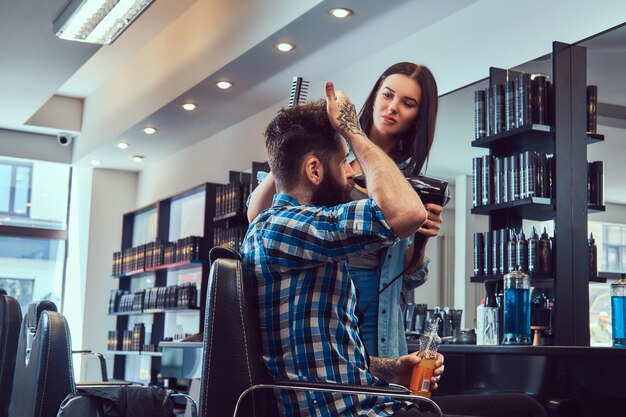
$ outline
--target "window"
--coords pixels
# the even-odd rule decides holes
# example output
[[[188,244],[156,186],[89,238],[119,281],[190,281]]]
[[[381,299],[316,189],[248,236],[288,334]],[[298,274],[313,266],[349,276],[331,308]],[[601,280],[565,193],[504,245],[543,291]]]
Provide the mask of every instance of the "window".
[[[602,223],[602,235],[595,237],[596,243],[598,247],[599,270],[606,272],[626,272],[626,225]]]
[[[32,164],[20,163],[8,160],[0,160],[0,214],[16,216],[28,217],[30,212],[30,200],[32,180]]]
[[[66,229],[69,198],[70,166],[63,164],[3,157],[0,161],[0,287],[6,290],[8,294],[17,298],[24,313],[30,302],[46,299],[53,301],[61,308],[64,281],[67,240],[67,233]]]

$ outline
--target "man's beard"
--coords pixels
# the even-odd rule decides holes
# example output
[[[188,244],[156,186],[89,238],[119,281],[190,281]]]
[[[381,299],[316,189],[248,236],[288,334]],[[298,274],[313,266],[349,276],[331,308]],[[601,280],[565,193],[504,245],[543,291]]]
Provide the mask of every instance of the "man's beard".
[[[349,181],[344,188],[333,176],[326,175],[317,188],[313,191],[311,199],[311,204],[318,206],[322,206],[331,207],[350,201],[350,192],[354,185],[352,181]]]

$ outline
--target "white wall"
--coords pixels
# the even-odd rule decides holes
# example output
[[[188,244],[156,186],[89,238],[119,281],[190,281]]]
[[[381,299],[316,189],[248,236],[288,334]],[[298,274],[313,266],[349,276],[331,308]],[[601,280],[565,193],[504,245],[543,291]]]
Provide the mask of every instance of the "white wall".
[[[87,261],[87,265],[84,277],[84,304],[81,313],[84,321],[81,339],[73,337],[75,347],[100,352],[106,352],[107,331],[115,329],[115,317],[107,315],[110,290],[118,288],[118,280],[111,277],[111,262],[113,252],[121,250],[122,222],[123,214],[132,211],[136,206],[137,184],[137,173],[99,169],[94,169],[92,175],[88,223],[89,231]],[[109,359],[109,372],[112,372],[112,361]],[[84,379],[86,373],[84,367],[81,374]],[[88,378],[93,380],[99,377],[91,378],[90,372]]]

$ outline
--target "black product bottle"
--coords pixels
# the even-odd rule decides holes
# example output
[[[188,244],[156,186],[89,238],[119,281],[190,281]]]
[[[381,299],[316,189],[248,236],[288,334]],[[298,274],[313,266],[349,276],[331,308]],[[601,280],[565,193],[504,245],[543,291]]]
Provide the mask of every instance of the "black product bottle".
[[[486,120],[485,97],[485,90],[476,90],[475,93],[475,140],[486,136]]]
[[[516,269],[517,249],[517,238],[515,232],[512,228],[510,231],[510,237],[507,243],[507,268],[506,272],[510,272]]]
[[[587,133],[593,134],[597,133],[597,112],[598,86],[591,85],[587,87]]]
[[[543,232],[539,240],[539,269],[537,269],[541,272],[550,273],[552,268],[551,263],[550,241],[545,226]]]
[[[517,155],[512,155],[509,157],[510,169],[510,178],[509,185],[510,183],[509,201],[514,201],[520,199],[520,175],[519,159]]]
[[[473,207],[477,207],[483,205],[482,198],[482,157],[475,157],[472,161],[473,178],[472,187],[473,191],[472,202]]]
[[[510,189],[510,161],[508,157],[502,157],[502,171],[501,178],[502,182],[501,186],[502,190],[502,202],[505,203],[509,201]]]
[[[494,275],[498,274],[500,266],[502,261],[500,256],[499,245],[500,237],[499,230],[492,230],[492,266],[491,273]]]
[[[481,194],[482,198],[482,205],[488,205],[493,203],[493,182],[492,178],[496,178],[493,172],[493,156],[489,155],[485,155],[482,157],[481,178],[481,186],[482,190]]]
[[[533,99],[533,122],[541,125],[545,125],[548,123],[547,119],[548,111],[546,77],[542,75],[536,75],[532,81]]]
[[[483,233],[484,261],[485,275],[490,275],[492,271],[492,243],[491,232],[488,231]]]
[[[494,134],[498,134],[505,131],[505,99],[504,86],[501,84],[497,84],[492,87],[493,91],[494,121]]]
[[[524,271],[528,271],[528,243],[526,239],[524,234],[523,229],[520,229],[520,233],[517,240],[516,257],[517,267]]]
[[[494,203],[499,204],[503,202],[503,182],[502,178],[504,174],[502,162],[503,158],[496,157],[494,160],[494,167],[493,165],[495,178],[494,185]]]
[[[474,275],[477,276],[485,275],[484,264],[484,257],[483,250],[484,252],[483,234],[479,232],[480,233],[474,233]]]
[[[516,93],[515,80],[507,80],[505,84],[505,126],[506,130],[510,130],[516,128],[516,120],[517,116],[516,107]]]
[[[591,233],[588,241],[589,249],[589,277],[598,277],[597,252],[597,247],[595,241],[593,237],[593,233]]]
[[[504,274],[509,271],[506,270],[508,264],[507,253],[507,247],[509,238],[507,229],[499,229],[499,239],[498,246],[500,262],[499,265],[499,273]]]
[[[532,231],[528,239],[528,272],[539,272],[539,241],[537,232],[535,227],[533,225]]]

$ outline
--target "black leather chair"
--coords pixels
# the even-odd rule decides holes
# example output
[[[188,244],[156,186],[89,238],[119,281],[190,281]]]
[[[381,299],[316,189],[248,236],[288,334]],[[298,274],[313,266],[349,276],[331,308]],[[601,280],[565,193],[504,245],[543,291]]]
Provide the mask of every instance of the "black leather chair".
[[[334,384],[286,381],[271,381],[265,370],[262,359],[257,301],[254,287],[244,276],[239,254],[229,249],[217,247],[211,250],[210,257],[211,266],[208,280],[204,330],[202,376],[200,392],[200,415],[204,417],[214,416],[253,417],[277,416],[272,390],[279,389],[333,392],[344,392],[350,394],[378,394],[416,402],[421,401],[429,403],[436,412],[441,415],[439,408],[433,401],[411,395],[409,391],[403,387],[384,389],[377,387],[355,386]]]
[[[7,295],[5,291],[0,288],[0,417],[7,417],[12,390],[14,370],[15,365],[18,341],[22,317],[20,305],[14,297]]]
[[[23,322],[19,338],[9,416],[14,417],[55,417],[61,403],[68,394],[75,392],[75,387],[72,368],[70,332],[66,321],[62,314],[57,312],[55,304],[49,301],[43,301],[36,303],[30,304]]]

